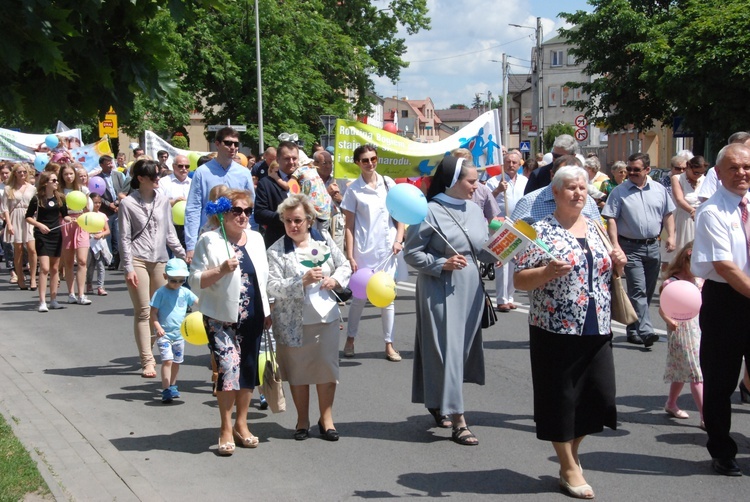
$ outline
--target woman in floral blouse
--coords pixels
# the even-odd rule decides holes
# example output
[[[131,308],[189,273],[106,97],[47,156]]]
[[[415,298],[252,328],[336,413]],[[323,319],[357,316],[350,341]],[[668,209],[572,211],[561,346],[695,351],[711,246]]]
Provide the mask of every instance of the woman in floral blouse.
[[[274,299],[273,319],[280,371],[283,379],[289,382],[292,396],[298,416],[294,434],[296,441],[309,438],[309,386],[316,385],[320,415],[317,425],[322,439],[336,442],[340,437],[334,426],[332,408],[339,374],[338,353],[339,323],[340,316],[337,297],[331,291],[347,284],[351,273],[349,262],[327,234],[323,235],[313,228],[316,218],[316,212],[310,199],[304,194],[291,195],[280,204],[277,210],[284,225],[286,235],[274,243],[268,250],[269,273],[268,292]]]
[[[515,284],[518,288],[530,291],[530,353],[534,394],[534,415],[538,439],[552,442],[560,463],[560,486],[574,497],[590,499],[594,497],[593,489],[585,482],[577,451],[585,435],[603,431],[604,426],[616,429],[615,380],[611,341],[610,285],[613,267],[622,268],[627,260],[620,249],[609,252],[595,221],[581,215],[587,196],[587,174],[582,168],[569,166],[558,169],[551,184],[556,206],[554,213],[533,225],[539,238],[548,247],[555,260],[537,246],[530,246],[516,258]]]

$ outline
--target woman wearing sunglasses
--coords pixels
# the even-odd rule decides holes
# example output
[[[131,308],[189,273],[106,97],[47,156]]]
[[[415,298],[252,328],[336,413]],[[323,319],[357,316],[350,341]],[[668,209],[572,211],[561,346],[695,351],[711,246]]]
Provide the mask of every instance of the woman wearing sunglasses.
[[[155,363],[152,348],[155,341],[155,336],[150,327],[150,300],[156,290],[165,284],[164,273],[168,258],[165,242],[178,258],[185,258],[185,252],[178,239],[173,226],[171,208],[168,197],[157,190],[159,181],[159,164],[152,160],[141,159],[135,162],[132,168],[131,192],[120,204],[118,214],[119,244],[120,256],[126,272],[126,284],[134,309],[134,334],[139,353],[143,378],[156,378]]]
[[[26,213],[26,222],[34,227],[35,249],[39,259],[39,302],[38,311],[44,313],[51,309],[59,309],[63,308],[57,300],[59,266],[63,241],[61,228],[62,220],[69,221],[64,195],[58,188],[58,176],[55,172],[43,171],[37,183],[37,196],[32,198]],[[48,308],[46,302],[46,293],[48,276],[50,280],[50,303]]]
[[[207,206],[208,222],[215,228],[202,234],[196,243],[189,280],[192,289],[198,296],[211,351],[218,370],[216,393],[221,419],[218,454],[224,456],[233,455],[237,439],[241,447],[256,448],[260,440],[248,430],[247,415],[254,388],[260,383],[257,364],[263,329],[271,326],[270,308],[266,292],[268,277],[268,265],[262,236],[248,227],[253,204],[251,194],[244,190],[232,190]],[[232,409],[236,410],[234,425],[232,425]]]

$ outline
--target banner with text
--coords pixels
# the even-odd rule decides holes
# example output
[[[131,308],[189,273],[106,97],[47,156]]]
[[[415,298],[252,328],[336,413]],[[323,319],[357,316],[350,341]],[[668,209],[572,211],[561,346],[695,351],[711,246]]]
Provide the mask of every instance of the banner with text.
[[[353,151],[363,144],[372,144],[378,148],[378,173],[395,178],[417,177],[423,174],[431,174],[442,158],[457,148],[466,148],[471,152],[474,164],[481,169],[502,163],[500,125],[498,110],[492,110],[485,113],[446,139],[433,143],[416,142],[378,128],[356,121],[337,119],[335,131],[335,149],[334,168],[335,177],[353,179],[360,175],[359,167],[353,161]]]
[[[0,128],[0,160],[6,160],[24,162],[33,162],[36,153],[44,153],[50,150],[45,144],[45,140],[48,134],[32,134],[6,129]],[[81,147],[82,143],[80,128],[55,133],[58,138],[62,139],[65,147],[70,150]]]
[[[166,162],[170,169],[171,169],[174,158],[178,155],[186,156],[190,160],[191,170],[195,170],[197,159],[202,156],[207,155],[211,152],[198,152],[176,148],[152,131],[145,130],[145,154],[153,159],[157,159],[157,155],[158,151],[163,150],[169,152],[169,157]]]

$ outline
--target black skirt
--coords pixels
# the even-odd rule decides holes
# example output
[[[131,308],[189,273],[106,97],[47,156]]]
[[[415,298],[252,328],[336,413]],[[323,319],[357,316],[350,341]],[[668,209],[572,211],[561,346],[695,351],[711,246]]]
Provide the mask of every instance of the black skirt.
[[[59,257],[61,256],[63,240],[61,231],[59,228],[44,234],[36,228],[34,229],[35,247],[38,256]]]
[[[537,432],[537,438],[545,441],[564,442],[590,434],[601,432],[605,426],[615,430],[617,423],[615,399],[616,388],[611,335],[568,335],[553,333],[530,325],[530,352],[534,397],[534,416]]]

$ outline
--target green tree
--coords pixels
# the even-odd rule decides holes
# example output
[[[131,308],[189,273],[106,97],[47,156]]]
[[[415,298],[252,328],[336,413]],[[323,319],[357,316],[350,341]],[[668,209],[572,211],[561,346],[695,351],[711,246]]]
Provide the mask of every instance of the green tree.
[[[159,29],[159,24],[151,22],[166,10],[174,19],[190,19],[196,6],[219,5],[225,0],[163,0],[141,1],[95,0],[5,0],[4,13],[0,20],[0,73],[0,117],[21,116],[34,127],[48,126],[59,118],[71,123],[102,114],[113,105],[123,121],[132,113],[135,93],[141,93],[150,99],[163,99],[173,90],[176,76],[172,49]]]
[[[559,122],[546,127],[544,138],[544,151],[547,152],[551,151],[555,140],[559,136],[563,134],[574,136],[575,132],[575,129],[570,123]]]
[[[453,104],[451,105],[450,105],[449,109],[465,109],[469,108],[465,105],[463,104]]]
[[[576,47],[571,51],[579,61],[586,61],[586,74],[600,76],[591,83],[573,84],[589,95],[589,100],[575,103],[576,109],[584,111],[589,118],[607,123],[610,130],[616,130],[632,124],[641,129],[651,128],[657,120],[670,125],[674,116],[683,116],[686,125],[699,137],[705,134],[723,140],[733,131],[746,129],[750,104],[746,98],[750,83],[750,20],[746,0],[728,0],[721,2],[709,0],[589,0],[594,12],[561,13],[562,17],[575,26],[560,33]]]

